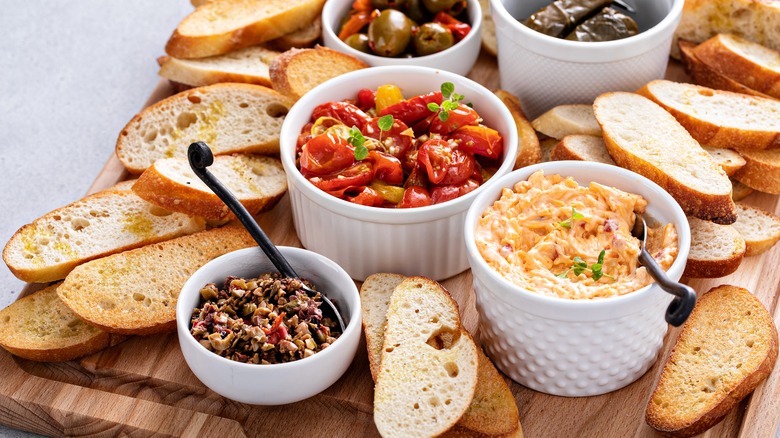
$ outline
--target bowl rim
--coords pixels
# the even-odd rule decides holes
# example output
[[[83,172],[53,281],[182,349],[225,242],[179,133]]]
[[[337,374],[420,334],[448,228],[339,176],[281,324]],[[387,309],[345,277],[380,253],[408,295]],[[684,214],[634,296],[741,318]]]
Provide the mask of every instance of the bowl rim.
[[[514,36],[525,41],[533,41],[534,44],[527,44],[525,48],[545,57],[580,63],[593,64],[620,60],[635,57],[665,42],[667,37],[666,32],[674,30],[681,17],[685,0],[671,0],[671,6],[665,17],[652,27],[633,36],[613,41],[593,42],[571,41],[550,36],[533,30],[524,25],[509,13],[504,5],[504,0],[489,0],[490,10],[496,21],[507,23],[512,29]],[[671,31],[668,36],[672,37]]]
[[[184,348],[184,344],[188,344],[195,354],[212,358],[218,366],[235,367],[240,370],[264,369],[269,366],[274,371],[294,370],[314,363],[318,356],[320,361],[331,356],[340,354],[336,345],[342,345],[347,346],[347,342],[338,342],[342,337],[347,338],[354,336],[354,331],[362,331],[362,308],[359,296],[359,291],[350,276],[337,264],[328,258],[317,253],[302,248],[287,246],[276,246],[287,258],[291,254],[299,253],[314,257],[318,263],[336,268],[340,276],[344,276],[353,287],[348,289],[354,292],[353,300],[354,308],[350,306],[350,312],[352,316],[344,333],[329,347],[308,357],[289,362],[274,364],[253,364],[234,361],[215,354],[198,343],[190,333],[189,326],[192,309],[185,313],[185,300],[181,299],[187,289],[197,293],[204,282],[209,280],[199,278],[207,267],[211,268],[215,265],[224,265],[228,268],[234,259],[242,258],[257,257],[258,253],[263,256],[265,255],[257,245],[229,252],[210,261],[194,272],[185,283],[181,290],[177,300],[176,313],[176,322],[180,348]],[[272,264],[271,271],[276,271]]]
[[[386,65],[409,65],[417,59],[427,62],[446,61],[458,47],[462,47],[475,39],[479,39],[481,44],[481,38],[483,15],[479,0],[467,0],[467,9],[475,12],[468,12],[469,18],[472,22],[470,32],[463,40],[459,41],[449,48],[433,54],[422,56],[415,56],[411,58],[402,58],[384,57],[369,53],[364,53],[353,48],[342,41],[331,25],[332,22],[338,22],[341,18],[337,13],[343,9],[350,10],[344,7],[345,3],[351,5],[353,0],[332,0],[326,1],[321,14],[322,20],[322,32],[338,46],[337,50],[361,59],[379,63]]]
[[[281,128],[280,141],[280,158],[287,174],[289,185],[297,187],[303,195],[325,208],[345,216],[378,223],[405,224],[423,222],[447,217],[458,211],[464,211],[481,192],[501,175],[512,170],[517,152],[518,136],[514,120],[508,109],[494,93],[472,79],[444,70],[427,67],[405,65],[407,66],[379,66],[353,71],[329,80],[317,86],[298,100],[289,111]],[[308,120],[314,107],[319,101],[319,95],[322,91],[337,88],[351,89],[350,84],[357,78],[392,77],[399,73],[418,75],[438,75],[442,82],[449,81],[456,85],[466,83],[471,88],[475,89],[488,105],[494,107],[507,126],[509,132],[502,132],[504,143],[504,159],[494,175],[473,191],[467,194],[446,202],[429,206],[404,209],[383,208],[359,205],[328,195],[305,179],[295,164],[295,144],[302,125],[292,127],[292,117],[305,112]],[[377,86],[389,81],[371,79]],[[355,89],[353,95],[359,90]]]
[[[627,306],[642,299],[656,286],[655,282],[629,293],[612,297],[589,299],[575,299],[544,295],[530,291],[509,281],[488,265],[476,247],[475,238],[475,230],[477,221],[487,207],[499,197],[503,188],[512,188],[515,183],[527,180],[530,175],[539,170],[543,170],[546,175],[558,174],[567,177],[565,168],[579,167],[589,171],[594,175],[603,175],[616,172],[624,177],[636,178],[658,195],[674,217],[679,220],[682,229],[675,223],[678,239],[678,254],[668,272],[678,272],[682,275],[690,248],[690,228],[685,214],[677,202],[659,185],[645,177],[632,171],[616,166],[603,163],[564,160],[539,163],[516,170],[500,178],[473,203],[466,216],[464,234],[472,272],[475,277],[485,275],[508,291],[510,299],[518,298],[542,306],[554,306],[563,310],[584,311],[598,308]],[[485,208],[479,208],[483,202],[487,202]],[[598,182],[597,176],[593,181]],[[488,203],[487,198],[493,199]]]

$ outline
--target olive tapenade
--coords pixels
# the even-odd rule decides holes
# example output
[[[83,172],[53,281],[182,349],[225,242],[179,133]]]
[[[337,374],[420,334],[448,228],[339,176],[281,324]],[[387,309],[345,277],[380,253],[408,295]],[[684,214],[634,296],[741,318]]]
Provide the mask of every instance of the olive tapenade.
[[[337,322],[323,316],[320,308],[322,300],[319,294],[312,298],[301,289],[304,283],[298,279],[284,277],[277,273],[268,273],[252,279],[243,279],[232,276],[227,277],[221,290],[212,282],[201,289],[199,307],[194,309],[191,321],[191,333],[199,343],[209,350],[228,359],[245,363],[269,364],[290,362],[310,356],[328,347],[340,336]],[[305,282],[306,287],[314,288],[310,283]]]

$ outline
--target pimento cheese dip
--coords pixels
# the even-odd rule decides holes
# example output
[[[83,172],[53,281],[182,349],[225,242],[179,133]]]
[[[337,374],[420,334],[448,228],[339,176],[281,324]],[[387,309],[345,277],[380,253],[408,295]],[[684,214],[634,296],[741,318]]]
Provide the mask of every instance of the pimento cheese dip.
[[[485,261],[506,279],[530,291],[546,295],[572,299],[587,299],[617,296],[635,291],[653,282],[646,269],[638,264],[640,241],[631,235],[636,213],[643,213],[648,202],[640,196],[592,182],[588,187],[581,186],[573,179],[555,175],[545,176],[541,170],[530,176],[528,180],[519,182],[511,189],[503,189],[500,199],[486,210],[478,222],[475,235],[477,247]],[[664,270],[668,270],[678,254],[677,234],[673,223],[657,228],[648,228],[647,249]],[[603,250],[602,261],[599,266],[599,257]]]

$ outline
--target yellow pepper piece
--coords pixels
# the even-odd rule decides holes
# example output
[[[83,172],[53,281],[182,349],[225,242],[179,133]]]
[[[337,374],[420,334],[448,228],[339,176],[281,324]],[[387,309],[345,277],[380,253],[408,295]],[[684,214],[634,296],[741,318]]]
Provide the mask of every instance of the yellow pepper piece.
[[[403,94],[397,86],[389,84],[382,85],[377,88],[375,99],[376,108],[377,112],[381,112],[385,108],[404,100]]]
[[[402,201],[404,192],[405,189],[403,187],[386,184],[382,182],[378,181],[372,181],[369,186],[373,189],[377,191],[383,198],[389,202],[396,204],[400,203]]]

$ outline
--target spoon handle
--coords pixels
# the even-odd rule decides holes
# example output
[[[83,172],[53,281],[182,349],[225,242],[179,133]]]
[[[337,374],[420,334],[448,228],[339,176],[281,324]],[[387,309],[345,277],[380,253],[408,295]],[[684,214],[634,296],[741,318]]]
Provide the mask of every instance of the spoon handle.
[[[214,159],[211,149],[203,142],[197,142],[190,145],[188,151],[188,159],[191,167],[196,174],[230,209],[245,227],[253,238],[261,247],[272,263],[283,276],[294,278],[300,278],[246,209],[224,185],[206,168],[213,163]]]
[[[667,322],[673,326],[677,327],[683,324],[690,314],[694,307],[696,302],[696,293],[691,287],[681,283],[676,282],[670,279],[644,247],[643,246],[639,256],[639,263],[646,268],[662,289],[676,296],[668,307],[665,316]]]

